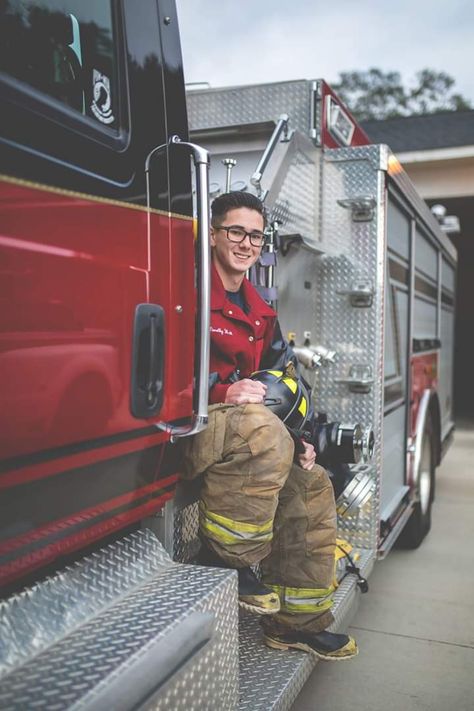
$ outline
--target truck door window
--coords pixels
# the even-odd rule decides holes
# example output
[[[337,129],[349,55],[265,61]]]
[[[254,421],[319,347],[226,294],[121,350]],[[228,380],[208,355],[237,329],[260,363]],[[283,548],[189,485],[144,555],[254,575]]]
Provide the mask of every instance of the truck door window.
[[[94,2],[82,0],[6,0],[0,4],[0,72],[23,83],[103,125],[118,130],[118,112],[117,79],[111,2]]]

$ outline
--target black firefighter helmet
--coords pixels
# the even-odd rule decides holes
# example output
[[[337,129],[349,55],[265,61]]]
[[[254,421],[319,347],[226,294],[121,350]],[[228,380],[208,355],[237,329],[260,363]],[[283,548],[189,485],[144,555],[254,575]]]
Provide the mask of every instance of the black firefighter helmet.
[[[302,430],[308,418],[310,410],[310,398],[307,389],[296,373],[293,364],[289,364],[284,371],[278,370],[263,370],[252,373],[250,379],[262,382],[267,388],[264,403],[276,415],[281,419],[286,426],[293,430]]]

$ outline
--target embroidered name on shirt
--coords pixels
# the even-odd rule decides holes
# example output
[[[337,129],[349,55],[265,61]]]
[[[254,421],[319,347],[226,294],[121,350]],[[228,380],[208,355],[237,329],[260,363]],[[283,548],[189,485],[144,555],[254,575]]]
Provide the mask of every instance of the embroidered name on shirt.
[[[232,331],[226,328],[220,328],[222,327],[215,328],[211,326],[210,330],[212,334],[213,333],[217,333],[221,335],[227,335],[232,336],[234,335]]]

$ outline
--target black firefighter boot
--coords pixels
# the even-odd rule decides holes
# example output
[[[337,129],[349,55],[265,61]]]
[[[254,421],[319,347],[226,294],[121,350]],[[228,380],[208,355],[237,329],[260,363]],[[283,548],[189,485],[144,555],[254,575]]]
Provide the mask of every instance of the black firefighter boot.
[[[238,592],[239,606],[255,614],[262,615],[269,615],[274,614],[280,610],[280,603],[278,595],[260,582],[255,574],[250,567],[237,568],[238,578]],[[234,569],[224,561],[212,550],[203,542],[195,562],[199,565]]]

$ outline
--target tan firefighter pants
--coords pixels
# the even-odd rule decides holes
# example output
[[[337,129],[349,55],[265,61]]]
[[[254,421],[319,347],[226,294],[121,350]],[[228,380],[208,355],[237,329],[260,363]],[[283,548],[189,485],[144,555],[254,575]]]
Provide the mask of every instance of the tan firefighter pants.
[[[317,632],[326,628],[333,620],[330,608],[332,604],[336,518],[333,490],[326,471],[316,464],[309,472],[293,463],[294,445],[283,423],[264,406],[251,404],[239,406],[219,404],[209,407],[209,427],[184,443],[184,478],[191,478],[204,473],[200,507],[200,530],[210,547],[230,566],[236,568],[261,563],[264,583],[279,593],[282,611],[264,620],[265,626],[275,631],[298,627]]]

